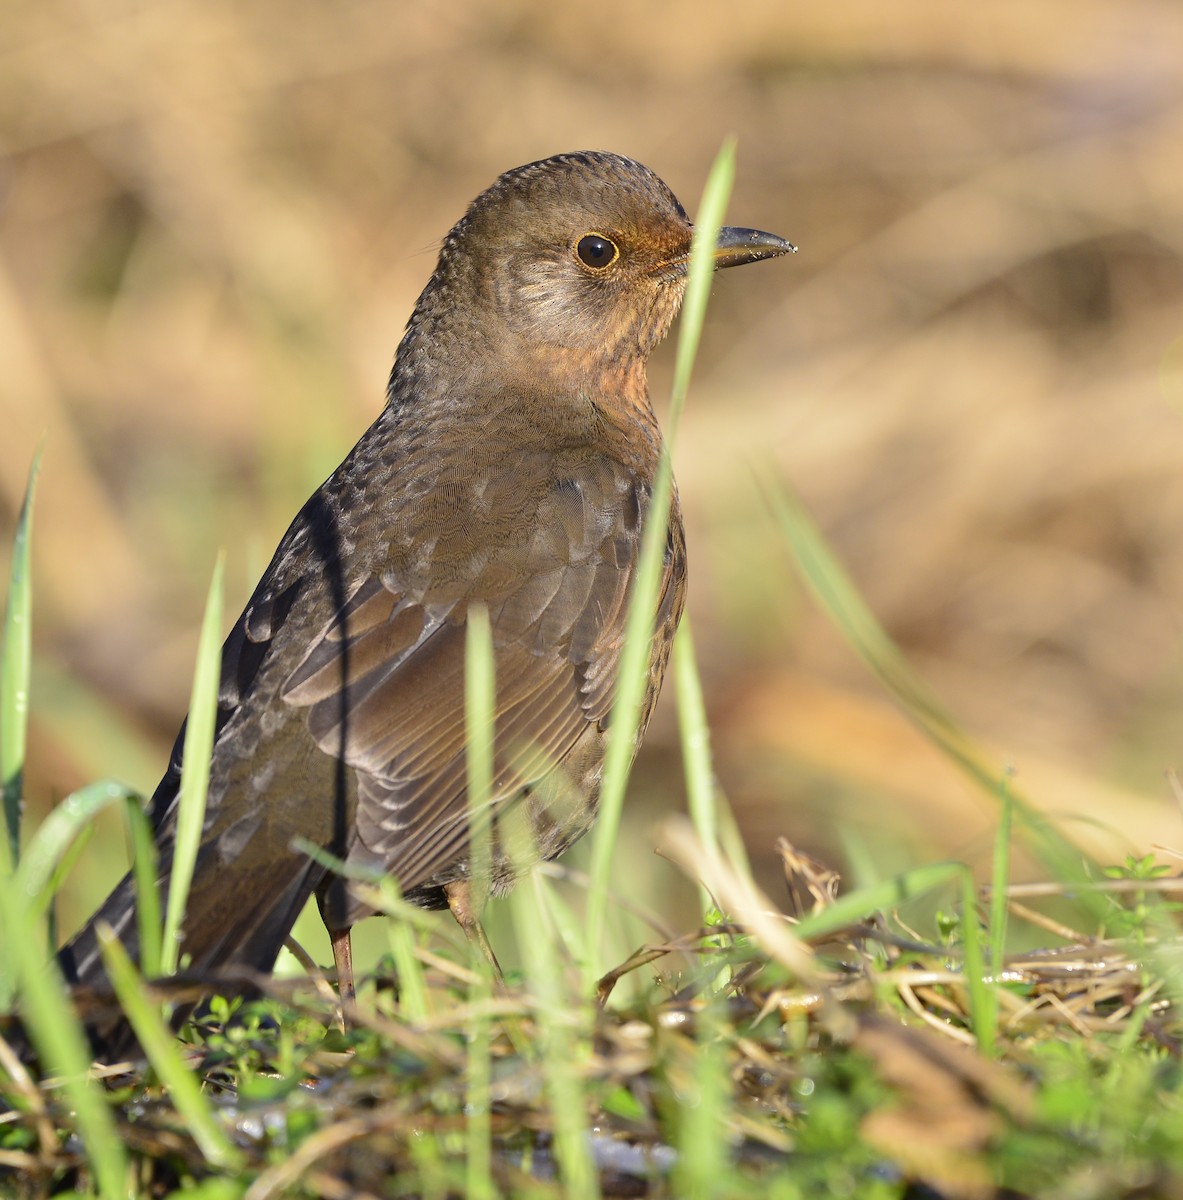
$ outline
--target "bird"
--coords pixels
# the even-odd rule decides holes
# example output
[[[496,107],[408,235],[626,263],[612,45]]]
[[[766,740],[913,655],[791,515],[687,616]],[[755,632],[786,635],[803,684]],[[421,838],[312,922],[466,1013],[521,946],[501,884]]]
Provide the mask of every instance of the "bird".
[[[181,953],[191,974],[235,966],[269,972],[301,909],[313,894],[330,937],[340,994],[353,995],[350,931],[371,909],[349,880],[292,845],[302,838],[360,872],[393,876],[406,899],[425,908],[450,908],[471,936],[477,921],[471,894],[464,702],[466,620],[478,604],[488,613],[494,664],[494,784],[486,812],[491,895],[505,893],[526,865],[499,838],[504,816],[516,805],[527,815],[536,861],[554,858],[588,830],[594,820],[625,623],[663,441],[647,388],[646,360],[671,327],[685,291],[693,225],[672,191],[651,169],[617,153],[582,151],[557,155],[508,170],[474,200],[448,234],[399,343],[381,412],[342,462],[297,513],[223,647],[206,811],[182,928]],[[675,488],[668,523],[637,744],[653,711],[686,595],[686,541]],[[135,888],[129,873],[58,957],[68,982],[105,985],[97,928],[108,925],[135,958],[138,950]],[[185,725],[147,808],[159,851],[159,891],[165,897],[174,848]],[[789,254],[791,243],[760,230],[723,227],[713,264],[725,268]]]

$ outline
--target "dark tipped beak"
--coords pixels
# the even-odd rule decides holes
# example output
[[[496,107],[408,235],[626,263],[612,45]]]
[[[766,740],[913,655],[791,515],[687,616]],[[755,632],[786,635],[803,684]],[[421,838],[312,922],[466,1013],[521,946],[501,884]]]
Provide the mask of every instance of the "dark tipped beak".
[[[796,247],[791,243],[773,234],[749,228],[723,227],[720,232],[715,255],[715,262],[718,269],[754,262],[796,252]]]

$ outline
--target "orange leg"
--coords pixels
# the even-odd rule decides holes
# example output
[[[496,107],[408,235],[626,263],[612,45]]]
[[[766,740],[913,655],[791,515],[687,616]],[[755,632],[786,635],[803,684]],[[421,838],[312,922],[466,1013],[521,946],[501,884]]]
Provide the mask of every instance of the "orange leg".
[[[450,911],[462,929],[470,944],[478,948],[492,968],[496,979],[501,980],[502,972],[492,947],[473,907],[470,886],[468,880],[461,880],[445,886],[445,891]]]

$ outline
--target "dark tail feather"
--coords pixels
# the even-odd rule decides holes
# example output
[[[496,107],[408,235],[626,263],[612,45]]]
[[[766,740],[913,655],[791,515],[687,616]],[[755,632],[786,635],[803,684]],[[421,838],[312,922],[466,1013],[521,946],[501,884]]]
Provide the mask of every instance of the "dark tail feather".
[[[220,871],[212,862],[203,867],[200,855],[183,922],[182,955],[189,959],[183,969],[186,976],[200,978],[227,967],[248,967],[265,974],[269,972],[294,922],[323,875],[323,868],[308,859],[294,856],[252,870],[248,879],[240,879],[233,869]],[[139,960],[139,941],[134,884],[130,874],[123,879],[83,929],[59,952],[58,960],[67,981],[106,996],[111,992],[99,949],[96,927],[100,921],[110,925],[133,958]],[[121,1014],[84,1019],[97,1058],[115,1062],[135,1052],[136,1040]]]
[[[98,988],[106,988],[107,980],[99,949],[96,927],[99,922],[104,922],[111,927],[135,961],[139,959],[139,932],[136,914],[136,895],[134,882],[130,873],[121,880],[91,919],[58,954],[58,963],[68,983]]]

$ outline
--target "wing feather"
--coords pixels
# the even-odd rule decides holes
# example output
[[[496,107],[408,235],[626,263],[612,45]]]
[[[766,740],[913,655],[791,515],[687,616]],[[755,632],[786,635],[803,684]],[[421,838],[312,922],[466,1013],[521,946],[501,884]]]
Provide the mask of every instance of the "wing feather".
[[[558,768],[593,727],[603,728],[611,705],[644,512],[648,502],[648,487],[618,462],[593,456],[568,473],[518,482],[513,523],[478,529],[483,503],[507,490],[509,476],[485,483],[467,499],[473,519],[437,526],[431,545],[404,550],[402,559],[420,564],[429,557],[449,561],[430,587],[417,582],[432,572],[400,570],[397,553],[376,565],[322,632],[282,688],[287,703],[308,709],[308,728],[322,752],[341,755],[357,773],[357,859],[382,862],[408,890],[428,883],[463,855],[468,839],[464,710],[465,628],[470,603],[487,605],[493,632],[495,680],[495,810]],[[668,554],[662,596],[680,595],[683,566],[679,553]]]

